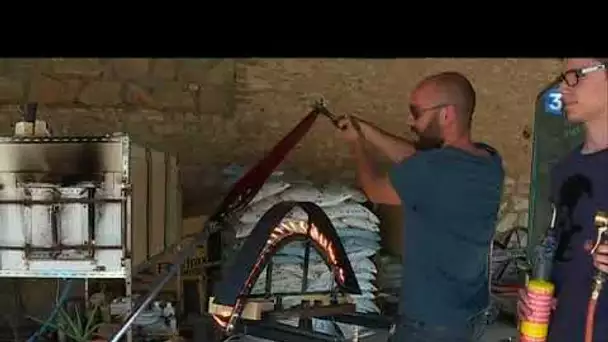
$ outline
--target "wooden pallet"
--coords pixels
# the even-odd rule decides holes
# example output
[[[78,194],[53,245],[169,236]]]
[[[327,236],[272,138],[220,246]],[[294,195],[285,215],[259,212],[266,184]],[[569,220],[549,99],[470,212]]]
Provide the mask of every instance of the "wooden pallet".
[[[248,320],[261,320],[265,314],[275,310],[277,302],[275,298],[255,298],[247,301],[243,310],[241,317]],[[349,296],[339,296],[337,299],[337,303],[332,303],[332,296],[328,294],[304,294],[297,297],[300,297],[303,303],[308,303],[307,308],[314,307],[328,307],[335,305],[353,304],[353,299]],[[232,306],[222,305],[214,303],[215,296],[209,299],[209,308],[208,312],[211,314],[223,317],[227,317],[231,315],[233,308]]]

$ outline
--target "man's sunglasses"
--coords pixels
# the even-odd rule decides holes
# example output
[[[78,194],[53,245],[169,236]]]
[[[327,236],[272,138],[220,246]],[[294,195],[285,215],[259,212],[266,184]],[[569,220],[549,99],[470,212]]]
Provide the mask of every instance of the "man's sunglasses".
[[[448,106],[451,104],[443,104],[430,107],[426,108],[420,108],[414,105],[409,104],[411,105],[409,107],[412,117],[416,120],[419,118],[426,112],[443,108]]]
[[[591,73],[598,71],[607,69],[607,63],[604,63],[596,65],[590,67],[575,69],[568,70],[563,73],[559,76],[559,81],[564,82],[570,87],[574,87],[578,85],[580,79]]]

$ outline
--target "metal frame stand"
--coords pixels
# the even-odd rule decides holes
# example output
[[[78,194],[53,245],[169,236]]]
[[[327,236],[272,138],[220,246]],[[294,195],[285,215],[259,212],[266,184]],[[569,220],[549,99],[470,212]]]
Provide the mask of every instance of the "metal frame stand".
[[[345,294],[335,290],[329,292],[330,305],[317,306],[315,301],[304,300],[298,308],[282,309],[282,297],[298,295],[319,294],[307,292],[310,257],[312,245],[309,237],[305,243],[303,273],[301,293],[271,293],[273,263],[271,258],[266,265],[266,274],[263,294],[250,296],[254,297],[261,296],[268,298],[273,297],[275,301],[275,310],[265,313],[262,320],[248,320],[241,318],[233,335],[244,334],[271,340],[295,342],[317,341],[321,342],[328,341],[338,342],[347,341],[341,333],[337,336],[313,331],[312,318],[333,321],[336,329],[335,321],[374,329],[390,329],[392,321],[380,315],[370,315],[355,313],[356,308],[355,304],[339,304],[338,297]],[[297,327],[281,323],[278,321],[294,316],[299,318]],[[209,328],[214,329],[211,324],[201,324],[202,329]],[[210,332],[202,331],[200,336],[210,336]],[[310,228],[313,223],[309,221],[307,235],[310,236]]]
[[[313,331],[312,326],[312,318],[320,319],[359,326],[374,329],[383,329],[390,330],[392,325],[392,321],[382,316],[374,314],[344,313],[338,313],[345,310],[337,306],[331,306],[327,307],[302,309],[298,327],[277,322],[284,315],[277,312],[270,313],[265,319],[258,321],[251,321],[243,320],[237,332],[239,334],[245,334],[270,340],[296,342],[317,341],[321,342],[328,341],[339,342],[348,340],[343,336],[337,336]]]

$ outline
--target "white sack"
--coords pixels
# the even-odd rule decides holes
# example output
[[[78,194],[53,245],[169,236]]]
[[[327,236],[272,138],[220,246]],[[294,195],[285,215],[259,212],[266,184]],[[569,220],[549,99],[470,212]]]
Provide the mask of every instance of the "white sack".
[[[374,232],[379,232],[379,226],[378,222],[365,218],[353,216],[354,217],[344,217],[340,218],[340,222],[341,221],[348,226],[362,230],[366,230]],[[367,210],[364,206],[363,208]]]
[[[253,205],[253,204],[262,200],[268,197],[277,195],[281,193],[287,189],[292,185],[288,183],[283,181],[275,180],[277,181],[272,181],[265,183],[256,195],[252,200],[249,205]]]
[[[358,238],[367,240],[380,241],[381,237],[378,232],[356,228],[357,227],[351,227],[347,226],[343,228],[336,228],[336,231],[341,240],[348,238]]]
[[[351,218],[355,217],[357,218],[366,219],[376,224],[380,222],[379,218],[377,216],[364,206],[358,203],[350,201],[339,204],[340,205],[324,208],[325,212],[330,219],[341,218]]]
[[[254,224],[258,222],[266,212],[272,208],[273,206],[282,201],[280,195],[272,195],[267,197],[266,197],[255,203],[249,205],[243,213],[239,219],[240,222],[245,223]]]
[[[355,202],[360,203],[364,203],[368,201],[368,200],[364,193],[352,187],[341,184],[335,183],[330,183],[322,188],[323,193],[334,194],[339,194]]]

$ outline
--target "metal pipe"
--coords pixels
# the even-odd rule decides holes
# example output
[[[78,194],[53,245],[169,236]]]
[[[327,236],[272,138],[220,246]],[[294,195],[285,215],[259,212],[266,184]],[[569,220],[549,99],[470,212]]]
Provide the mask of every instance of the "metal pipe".
[[[266,271],[265,288],[265,297],[269,297],[271,296],[272,288],[272,280],[273,264],[272,259],[270,259],[266,267]]]
[[[93,202],[87,205],[88,227],[88,234],[87,243],[89,246],[89,257],[94,259],[95,255],[96,235],[95,223],[96,225],[96,210],[95,203]],[[95,196],[96,188],[87,189],[87,199],[91,201],[95,201]]]
[[[145,296],[143,301],[139,305],[137,309],[130,314],[119,331],[113,336],[110,342],[118,342],[122,337],[130,328],[134,321],[152,301],[167,283],[177,272],[180,266],[188,256],[194,253],[197,245],[205,241],[207,237],[211,234],[219,231],[221,226],[217,223],[213,222],[209,222],[202,231],[198,234],[199,236],[185,248],[181,250],[174,262],[166,274],[159,278],[154,285],[149,293]]]
[[[274,292],[272,293],[272,297],[290,297],[295,296],[300,297],[305,296],[328,295],[332,296],[331,295],[331,291],[330,291],[324,290],[326,291],[307,291],[306,293],[298,292]],[[260,293],[258,294],[249,294],[246,298],[253,299],[264,298],[266,294]]]
[[[23,121],[31,123],[35,123],[36,121],[38,103],[28,103],[23,106],[22,112],[23,110]]]
[[[366,314],[354,312],[355,313],[350,313],[328,316],[317,316],[318,319],[323,320],[332,320],[336,322],[353,325],[360,326],[372,329],[389,329],[394,321],[383,316],[375,314]]]
[[[205,243],[210,236],[221,231],[223,222],[229,222],[232,215],[246,207],[279,164],[284,160],[286,156],[310,129],[315,121],[319,112],[319,106],[314,108],[301,122],[280,141],[276,144],[269,154],[237,181],[222,202],[217,210],[206,223],[202,231],[197,234],[195,239],[185,248],[179,251],[178,255],[169,271],[158,280],[137,309],[131,313],[117,333],[112,337],[111,342],[118,342],[123,335],[128,331],[135,319],[158,294],[167,282],[175,275],[186,258],[195,253],[197,245]]]
[[[303,275],[301,288],[301,292],[304,293],[307,291],[308,285],[308,276],[310,259],[311,241],[312,238],[310,234],[312,223],[311,219],[309,217],[308,221],[305,245],[304,263],[303,268]]]
[[[53,323],[60,310],[68,299],[70,294],[72,290],[73,280],[70,278],[64,286],[62,293],[58,301],[47,319],[41,326],[38,331],[28,338],[27,342],[36,342],[40,336],[44,334],[47,330]]]
[[[49,209],[49,211],[52,239],[52,250],[61,250],[61,243],[59,233],[59,224],[60,220],[59,215],[61,210],[60,206],[56,204],[52,204]]]

